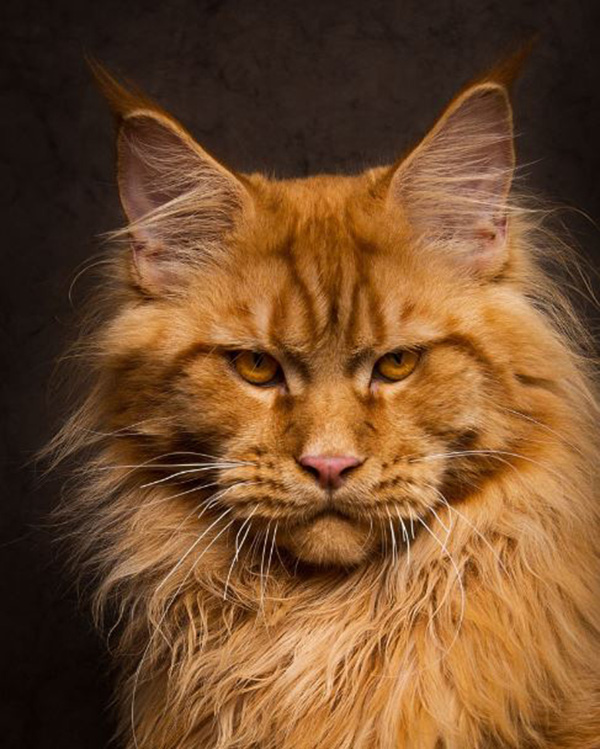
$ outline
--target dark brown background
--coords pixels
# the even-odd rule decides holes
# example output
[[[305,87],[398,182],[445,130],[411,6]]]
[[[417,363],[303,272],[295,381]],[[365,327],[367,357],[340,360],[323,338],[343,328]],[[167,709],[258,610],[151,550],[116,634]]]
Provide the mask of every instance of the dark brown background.
[[[107,709],[111,693],[103,647],[91,630],[88,615],[65,580],[50,533],[37,526],[59,495],[57,482],[39,483],[28,460],[52,432],[61,409],[49,382],[56,358],[75,328],[67,290],[78,267],[102,248],[94,237],[121,222],[114,186],[111,122],[82,60],[86,51],[143,86],[186,124],[209,150],[236,169],[264,169],[281,176],[354,169],[391,159],[419,136],[458,87],[487,67],[510,46],[538,30],[543,33],[515,95],[519,155],[530,185],[554,199],[577,206],[600,219],[600,136],[599,3],[570,0],[436,0],[373,2],[366,0],[167,1],[121,0],[34,2],[3,0],[1,32],[2,153],[3,259],[0,321],[2,376],[2,494],[0,546],[0,746],[97,749],[106,745],[112,726]],[[599,262],[600,235],[590,223],[575,216],[570,222],[588,256]],[[74,307],[81,306],[81,284],[75,288]]]

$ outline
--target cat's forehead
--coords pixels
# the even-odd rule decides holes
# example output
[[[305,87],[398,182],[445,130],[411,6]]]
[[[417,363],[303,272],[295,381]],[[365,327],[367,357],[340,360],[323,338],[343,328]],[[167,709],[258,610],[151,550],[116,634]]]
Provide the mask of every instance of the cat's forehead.
[[[301,181],[277,187],[274,197],[256,221],[256,228],[241,239],[227,277],[220,283],[214,321],[217,336],[239,340],[240,344],[313,356],[319,352],[330,358],[334,355],[348,360],[366,350],[382,350],[419,343],[442,334],[445,327],[444,315],[435,314],[441,306],[431,298],[432,270],[414,257],[407,239],[399,230],[391,236],[382,212],[374,225],[372,216],[378,209],[365,190],[364,183],[346,178],[327,177]]]

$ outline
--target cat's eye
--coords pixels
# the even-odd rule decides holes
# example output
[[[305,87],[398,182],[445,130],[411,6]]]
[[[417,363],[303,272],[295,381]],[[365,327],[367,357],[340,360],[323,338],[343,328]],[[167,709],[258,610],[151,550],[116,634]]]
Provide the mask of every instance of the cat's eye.
[[[274,385],[282,381],[283,375],[280,365],[275,358],[266,353],[257,351],[240,351],[234,353],[232,357],[233,366],[239,376],[251,384],[263,387]]]
[[[414,370],[417,365],[420,358],[420,352],[413,350],[397,350],[384,355],[376,362],[373,373],[374,378],[387,382],[397,382],[402,380],[409,376]]]

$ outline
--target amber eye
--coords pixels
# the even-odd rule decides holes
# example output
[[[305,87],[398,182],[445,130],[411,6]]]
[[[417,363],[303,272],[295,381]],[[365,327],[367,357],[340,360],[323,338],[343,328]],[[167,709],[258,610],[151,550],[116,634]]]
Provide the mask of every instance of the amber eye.
[[[253,385],[264,386],[275,384],[282,379],[282,373],[279,363],[270,355],[262,352],[250,351],[241,351],[234,354],[232,358],[234,367],[237,373],[245,380]]]
[[[376,363],[374,369],[374,376],[384,381],[395,382],[402,380],[409,376],[414,370],[419,360],[420,356],[419,352],[412,350],[402,350],[388,353],[379,359]]]

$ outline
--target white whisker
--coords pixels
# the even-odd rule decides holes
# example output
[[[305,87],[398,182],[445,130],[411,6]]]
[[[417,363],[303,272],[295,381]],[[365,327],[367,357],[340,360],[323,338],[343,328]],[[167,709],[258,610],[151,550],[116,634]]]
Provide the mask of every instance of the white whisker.
[[[398,562],[398,551],[396,538],[392,521],[390,513],[388,507],[387,512],[392,544],[392,561],[395,566]]]
[[[267,566],[266,578],[268,582],[271,567],[274,549],[275,547],[277,530],[278,530],[279,521],[276,521],[275,526],[272,537],[271,544]]]
[[[262,610],[263,618],[265,614],[264,609],[264,593],[265,595],[264,587],[265,583],[264,576],[264,567],[265,561],[266,547],[271,525],[272,521],[273,520],[269,520],[265,534],[263,543],[263,547],[261,556],[260,571],[260,607]]]
[[[529,415],[517,410],[512,409],[496,405],[497,407],[506,412],[517,416],[541,428],[548,433],[557,437],[559,441],[571,448],[581,456],[585,455],[575,444],[565,439],[565,437],[558,432],[547,425]]]
[[[141,485],[140,488],[147,488],[164,483],[180,476],[215,470],[222,468],[227,468],[232,467],[225,464],[218,465],[214,464],[191,469],[183,470],[167,476]]]
[[[449,560],[456,574],[456,580],[459,584],[461,601],[460,616],[456,631],[452,641],[443,654],[447,655],[456,642],[464,619],[466,600],[464,586],[462,580],[462,574],[457,565],[454,559],[448,550],[446,544],[442,542],[433,532],[421,517],[417,516],[417,520],[425,529],[430,536],[435,540]],[[432,616],[432,620],[441,607],[446,597],[442,601]]]
[[[172,501],[173,500],[193,493],[199,491],[217,486],[219,486],[220,482],[212,482],[208,484],[197,485],[187,490],[166,496],[144,503],[144,507],[148,507]]]
[[[401,524],[403,538],[407,549],[407,566],[410,567],[410,541],[407,528],[405,523],[400,513],[400,509],[396,508],[400,524]]]
[[[452,527],[453,526],[447,526],[440,517],[438,513],[436,511],[434,507],[430,507],[429,510],[434,516],[438,522],[444,529],[446,532],[446,541],[451,531]]]
[[[482,541],[492,553],[503,571],[506,575],[510,575],[504,563],[496,550],[480,530],[461,512],[455,507],[451,505],[443,494],[439,490],[435,489],[442,502],[446,505],[450,513],[454,513],[465,522]]]
[[[251,520],[257,509],[256,506],[251,513],[242,524],[239,529],[235,539],[235,551],[226,579],[223,596],[223,600],[226,600],[230,579],[235,565],[239,557],[242,548],[246,540],[251,528]],[[240,543],[239,538],[241,534],[246,526],[247,526],[245,533]]]
[[[227,515],[231,512],[233,508],[227,508],[204,530],[188,550],[156,588],[155,593],[159,591],[173,574],[178,570],[189,555],[197,546],[212,528],[216,525]]]

